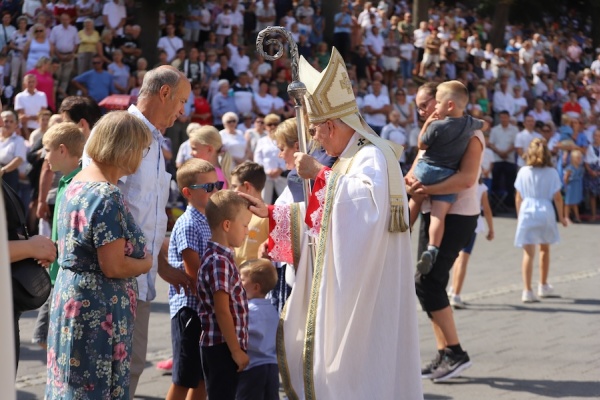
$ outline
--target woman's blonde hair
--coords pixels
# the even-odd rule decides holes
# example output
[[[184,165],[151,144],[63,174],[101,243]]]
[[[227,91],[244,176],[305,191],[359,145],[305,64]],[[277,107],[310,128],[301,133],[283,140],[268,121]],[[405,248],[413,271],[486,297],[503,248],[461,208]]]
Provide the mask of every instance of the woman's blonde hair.
[[[279,125],[273,134],[278,146],[284,146],[288,148],[293,148],[298,142],[297,122],[295,117],[284,120],[280,125]]]
[[[275,123],[279,124],[281,121],[281,117],[280,119],[279,115],[273,113],[269,113],[271,114],[266,115],[264,119],[265,126],[269,124]]]
[[[205,125],[193,130],[189,132],[190,143],[196,143],[213,147],[216,153],[220,154],[220,162],[221,168],[228,182],[231,182],[231,172],[233,168],[233,161],[231,155],[223,149],[223,145],[221,136],[217,129],[212,126]]]
[[[526,162],[528,166],[537,167],[549,167],[553,166],[551,154],[547,146],[546,140],[542,138],[535,138],[530,144],[527,153],[526,158]]]
[[[86,148],[89,157],[97,163],[119,167],[128,175],[134,173],[140,165],[145,151],[152,144],[152,135],[149,129],[140,119],[125,111],[113,111],[103,116],[96,124],[94,128],[94,132],[89,139]]]

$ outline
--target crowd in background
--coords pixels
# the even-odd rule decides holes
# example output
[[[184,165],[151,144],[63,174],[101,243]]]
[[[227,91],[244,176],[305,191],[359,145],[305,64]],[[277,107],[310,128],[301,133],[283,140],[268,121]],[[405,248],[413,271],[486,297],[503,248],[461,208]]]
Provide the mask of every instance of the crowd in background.
[[[331,48],[324,38],[326,23],[333,24],[333,42],[345,58],[353,88],[366,121],[383,137],[405,145],[406,151],[401,162],[408,167],[416,151],[419,123],[414,97],[420,82],[459,79],[470,89],[469,113],[491,121],[490,145],[483,173],[496,195],[508,207],[512,206],[514,176],[523,162],[519,155],[534,136],[545,136],[561,173],[569,168],[571,151],[582,152],[584,173],[570,174],[570,178],[582,175],[585,183],[581,198],[588,199],[595,217],[596,196],[600,193],[599,139],[594,138],[600,112],[599,94],[600,56],[590,43],[591,22],[584,14],[568,9],[556,20],[546,17],[536,23],[507,25],[503,47],[494,48],[490,42],[491,20],[465,7],[432,6],[427,21],[413,21],[410,2],[343,2],[332,21],[326,21],[319,2],[303,0],[296,3],[268,0],[249,2],[230,1],[206,1],[190,6],[185,16],[160,12],[157,65],[171,64],[188,76],[193,89],[182,117],[164,133],[172,146],[165,151],[172,172],[190,155],[188,146],[179,147],[187,140],[186,128],[192,122],[227,130],[223,147],[240,160],[254,158],[258,139],[269,132],[263,118],[272,113],[284,119],[294,115],[293,104],[286,90],[291,78],[291,61],[287,55],[273,62],[267,61],[254,50],[257,32],[270,25],[283,25],[297,42],[300,54],[320,70],[327,65]],[[0,150],[2,173],[20,170],[21,194],[29,203],[27,175],[30,169],[26,159],[28,147],[47,127],[48,114],[42,110],[56,112],[63,98],[70,94],[87,94],[99,102],[111,94],[138,95],[145,72],[151,68],[141,51],[142,30],[133,20],[132,2],[88,0],[68,1],[25,0],[1,2],[2,26],[0,33],[0,70],[3,76],[5,102],[16,111],[19,124],[1,129],[5,139],[16,133],[11,152]],[[23,159],[16,168],[12,159]]]

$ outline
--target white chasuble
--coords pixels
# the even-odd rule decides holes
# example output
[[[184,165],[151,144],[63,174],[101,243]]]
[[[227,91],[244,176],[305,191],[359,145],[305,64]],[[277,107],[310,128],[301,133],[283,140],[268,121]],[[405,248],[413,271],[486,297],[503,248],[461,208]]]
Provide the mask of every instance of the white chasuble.
[[[278,355],[280,371],[289,399],[352,400],[378,399],[409,400],[422,399],[416,300],[409,232],[388,232],[390,206],[387,167],[383,153],[373,145],[364,146],[357,152],[350,146],[359,146],[365,143],[355,134],[341,158],[342,162],[331,170],[324,168],[317,179],[308,209],[310,214],[320,216],[321,220],[310,229],[317,234],[314,266],[308,264],[307,234],[302,232],[304,205],[270,207],[270,245],[275,261],[294,261],[297,268],[293,289],[282,314],[278,336]],[[343,157],[349,153],[357,153],[350,159]],[[408,221],[408,206],[404,216]],[[317,210],[313,206],[316,201],[319,206]]]

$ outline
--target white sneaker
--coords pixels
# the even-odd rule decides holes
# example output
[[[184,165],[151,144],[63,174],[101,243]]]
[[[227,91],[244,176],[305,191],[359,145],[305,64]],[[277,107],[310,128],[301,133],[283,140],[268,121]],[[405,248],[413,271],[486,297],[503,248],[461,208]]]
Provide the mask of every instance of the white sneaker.
[[[460,295],[452,295],[450,298],[450,305],[455,309],[462,309],[466,308],[466,307],[465,303],[461,300]]]
[[[539,297],[543,298],[552,296],[554,293],[554,288],[550,284],[546,284],[542,285],[541,282],[538,286],[538,290],[537,291],[538,297]]]
[[[529,291],[525,290],[522,293],[522,302],[525,303],[530,303],[539,302],[539,301],[535,296],[533,293],[533,291]]]
[[[452,286],[449,286],[447,290],[448,299],[452,297],[454,293],[453,288]]]

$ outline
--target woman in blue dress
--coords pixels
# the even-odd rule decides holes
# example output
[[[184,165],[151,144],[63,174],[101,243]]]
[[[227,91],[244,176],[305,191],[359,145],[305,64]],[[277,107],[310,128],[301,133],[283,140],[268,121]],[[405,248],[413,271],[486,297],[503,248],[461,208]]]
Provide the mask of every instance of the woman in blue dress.
[[[535,247],[539,244],[540,252],[540,281],[537,290],[538,297],[547,297],[552,295],[553,287],[547,282],[549,270],[550,245],[559,242],[559,234],[555,219],[554,204],[558,213],[559,220],[565,227],[567,223],[563,213],[563,204],[561,192],[562,185],[558,172],[552,165],[552,158],[544,139],[536,138],[530,144],[526,158],[527,165],[519,170],[514,184],[516,191],[516,208],[518,220],[514,246],[523,248],[522,273],[523,283],[522,302],[529,303],[538,301],[533,292],[531,283],[532,279],[533,261],[535,257]]]
[[[120,177],[135,172],[152,140],[151,133],[142,121],[126,111],[108,113],[98,123],[85,149],[92,163],[76,175],[67,189],[58,210],[58,247],[60,268],[53,293],[48,339],[46,399],[88,399],[129,399],[129,384],[132,336],[137,300],[136,276],[148,272],[151,267],[151,255],[145,253],[145,238],[129,212],[117,184]]]
[[[563,178],[565,190],[565,217],[569,220],[572,211],[575,217],[574,221],[578,223],[581,222],[579,214],[579,205],[583,200],[583,179],[585,170],[583,166],[583,154],[578,150],[573,150],[570,154],[570,164],[565,169]]]

